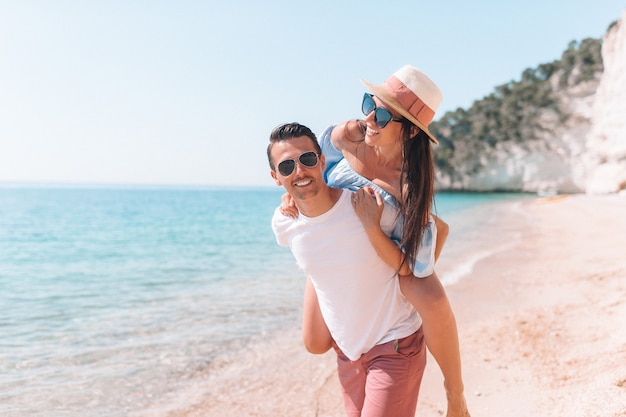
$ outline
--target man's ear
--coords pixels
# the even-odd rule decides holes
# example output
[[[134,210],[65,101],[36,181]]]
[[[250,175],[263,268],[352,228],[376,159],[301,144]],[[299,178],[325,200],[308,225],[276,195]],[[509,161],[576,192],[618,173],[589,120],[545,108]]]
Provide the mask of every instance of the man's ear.
[[[274,170],[270,170],[270,174],[271,176],[274,180],[277,186],[281,186],[283,185],[279,178],[277,176],[275,171]]]
[[[325,156],[323,153],[319,155],[320,162],[320,166],[322,170],[322,172],[323,174],[326,170]]]

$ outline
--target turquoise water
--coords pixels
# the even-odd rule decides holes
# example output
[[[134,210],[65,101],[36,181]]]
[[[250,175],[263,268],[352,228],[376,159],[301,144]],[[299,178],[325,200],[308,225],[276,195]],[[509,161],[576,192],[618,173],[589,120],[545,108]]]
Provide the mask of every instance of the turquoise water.
[[[282,189],[51,188],[0,187],[0,415],[31,416],[83,416],[87,406],[91,415],[123,416],[144,409],[156,398],[183,389],[226,351],[248,338],[298,324],[304,280],[288,250],[276,245],[269,223]],[[458,239],[464,235],[473,207],[520,197],[514,195],[446,194],[437,196],[437,212],[452,223]],[[476,257],[459,258],[466,250],[451,243],[445,248],[457,259],[447,267],[451,276],[467,269]]]

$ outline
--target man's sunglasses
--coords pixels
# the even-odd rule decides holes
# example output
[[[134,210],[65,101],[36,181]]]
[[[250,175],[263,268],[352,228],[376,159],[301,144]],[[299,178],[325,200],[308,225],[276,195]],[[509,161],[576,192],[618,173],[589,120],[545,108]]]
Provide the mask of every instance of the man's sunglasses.
[[[374,111],[374,120],[377,126],[382,129],[391,121],[400,122],[404,120],[399,118],[394,118],[390,112],[386,108],[382,107],[377,107],[372,94],[365,93],[363,97],[362,106],[362,111],[365,116],[367,116]]]
[[[308,151],[300,155],[297,159],[302,166],[309,168],[314,168],[318,163],[319,159],[317,153],[312,151]],[[278,164],[277,168],[281,175],[288,176],[292,174],[295,168],[296,164],[296,159],[287,159],[282,161]]]

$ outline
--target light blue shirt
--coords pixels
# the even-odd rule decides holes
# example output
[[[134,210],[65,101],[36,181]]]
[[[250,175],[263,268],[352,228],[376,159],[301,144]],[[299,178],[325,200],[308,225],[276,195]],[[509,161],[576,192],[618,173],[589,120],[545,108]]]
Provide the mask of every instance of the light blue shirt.
[[[397,244],[401,241],[403,226],[402,216],[398,213],[399,203],[393,195],[355,171],[344,157],[341,151],[332,144],[331,133],[335,126],[334,125],[327,128],[322,134],[319,140],[321,148],[326,160],[326,168],[324,176],[326,183],[331,187],[356,191],[364,187],[368,186],[377,191],[387,206],[393,209],[395,213],[395,222],[389,235]],[[432,216],[425,232],[412,269],[416,277],[426,277],[432,274],[434,269],[434,257],[436,237],[436,228]]]

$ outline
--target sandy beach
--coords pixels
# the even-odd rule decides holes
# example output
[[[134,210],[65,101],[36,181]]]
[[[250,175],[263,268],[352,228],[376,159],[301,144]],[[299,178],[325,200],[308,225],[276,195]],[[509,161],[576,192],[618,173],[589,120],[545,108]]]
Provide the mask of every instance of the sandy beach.
[[[626,196],[572,196],[564,199],[541,199],[525,203],[523,208],[529,222],[519,222],[513,218],[501,225],[502,233],[521,233],[523,238],[520,245],[479,262],[473,272],[471,280],[464,280],[447,289],[459,324],[467,399],[473,416],[626,416],[626,225]],[[436,416],[445,414],[444,399],[438,387],[440,380],[436,367],[429,366],[417,412],[421,416]]]
[[[486,212],[482,240],[487,243],[490,236],[516,236],[519,243],[479,261],[471,273],[471,279],[463,279],[447,288],[458,321],[468,405],[473,416],[626,416],[626,196],[570,196],[562,199],[530,199],[495,213]],[[254,355],[242,355],[239,348],[227,374],[217,372],[207,378],[206,385],[198,386],[196,397],[168,407],[170,416],[315,416],[338,417],[344,415],[335,372],[335,356],[332,352],[319,356],[310,355],[302,348],[298,327],[257,341],[264,349],[254,349]],[[445,399],[440,371],[430,356],[415,415],[426,417],[445,415]],[[440,261],[443,270],[447,261],[444,254]]]

